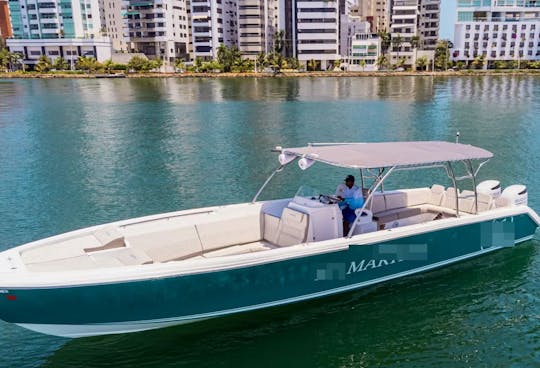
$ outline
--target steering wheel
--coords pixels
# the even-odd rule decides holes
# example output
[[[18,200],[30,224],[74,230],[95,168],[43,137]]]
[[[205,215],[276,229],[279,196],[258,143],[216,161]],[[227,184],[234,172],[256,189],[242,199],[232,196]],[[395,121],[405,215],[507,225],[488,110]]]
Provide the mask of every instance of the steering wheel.
[[[319,197],[319,201],[324,204],[334,204],[339,202],[340,201],[337,197],[329,195],[320,194]]]

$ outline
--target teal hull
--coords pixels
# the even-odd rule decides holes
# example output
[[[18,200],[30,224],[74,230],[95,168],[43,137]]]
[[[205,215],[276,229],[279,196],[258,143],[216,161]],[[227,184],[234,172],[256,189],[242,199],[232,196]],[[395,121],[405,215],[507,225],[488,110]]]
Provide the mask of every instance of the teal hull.
[[[5,295],[0,295],[0,318],[7,322],[36,325],[70,325],[123,324],[136,322],[140,324],[173,321],[179,323],[314,298],[360,288],[387,280],[424,271],[490,252],[530,238],[536,232],[537,224],[526,214],[506,218],[460,226],[369,245],[351,245],[345,250],[224,271],[110,284],[34,289],[30,288],[4,290]]]

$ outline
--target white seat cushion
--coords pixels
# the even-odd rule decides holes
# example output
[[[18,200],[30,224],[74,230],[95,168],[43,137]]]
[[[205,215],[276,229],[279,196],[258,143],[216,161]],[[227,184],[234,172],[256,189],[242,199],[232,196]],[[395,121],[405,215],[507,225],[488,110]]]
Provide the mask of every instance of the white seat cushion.
[[[203,251],[208,251],[223,248],[228,246],[248,243],[258,241],[262,239],[261,228],[261,216],[258,210],[257,212],[223,217],[217,215],[215,220],[204,223],[197,224],[196,227],[202,245]]]
[[[149,264],[153,262],[152,258],[151,258],[143,251],[139,249],[131,248],[123,248],[119,249],[116,249],[93,253],[91,257],[95,260],[97,264],[108,264],[117,263],[114,261],[108,260],[103,258],[110,258],[115,259],[123,265],[136,265]]]
[[[56,243],[35,247],[31,249],[25,250],[21,252],[21,258],[25,264],[46,262],[56,260],[81,256],[85,255],[84,248],[90,248],[100,246],[102,246],[94,236],[89,234],[87,235],[74,238]]]
[[[445,189],[442,185],[434,184],[431,188],[431,193],[428,202],[430,204],[438,206],[442,203],[443,203],[445,195]]]
[[[149,255],[154,262],[163,262],[190,257],[200,254],[203,250],[196,230],[194,226],[186,226],[178,228],[173,228],[156,232],[137,235],[126,238],[126,242],[134,249],[138,249]]]
[[[207,258],[219,257],[233,255],[256,252],[273,249],[274,248],[270,243],[263,241],[256,242],[228,247],[204,253],[203,256]]]
[[[298,244],[305,242],[307,236],[307,232],[309,216],[308,215],[286,207],[283,211],[279,226],[276,244],[280,246],[286,246]]]
[[[269,242],[274,244],[277,242],[277,238],[279,226],[280,218],[273,216],[269,214],[264,214],[263,219],[264,232],[263,233],[263,239]]]

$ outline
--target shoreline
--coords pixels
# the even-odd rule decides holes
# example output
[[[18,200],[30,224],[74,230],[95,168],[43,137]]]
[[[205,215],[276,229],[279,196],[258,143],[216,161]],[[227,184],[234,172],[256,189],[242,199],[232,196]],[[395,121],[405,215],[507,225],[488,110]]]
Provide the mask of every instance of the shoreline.
[[[231,72],[227,73],[197,73],[193,72],[181,73],[160,73],[154,72],[146,73],[112,74],[98,73],[94,74],[74,73],[24,73],[16,72],[0,73],[0,79],[26,79],[30,78],[40,79],[75,78],[79,79],[118,78],[302,78],[351,77],[355,78],[360,77],[391,77],[431,76],[436,77],[440,76],[444,77],[453,76],[481,76],[520,75],[533,76],[540,75],[540,70],[534,69],[524,69],[522,70],[470,70],[454,71],[432,72],[403,72],[387,71],[365,72],[283,72],[276,75],[269,73],[256,73],[252,72],[236,73]]]

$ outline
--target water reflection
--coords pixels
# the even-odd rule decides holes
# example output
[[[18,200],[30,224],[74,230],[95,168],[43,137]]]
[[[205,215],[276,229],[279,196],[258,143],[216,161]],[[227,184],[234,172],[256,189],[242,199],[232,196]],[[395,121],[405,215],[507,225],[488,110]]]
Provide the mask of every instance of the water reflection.
[[[1,250],[48,235],[108,221],[187,208],[249,200],[277,163],[277,156],[269,151],[275,145],[296,146],[311,142],[345,141],[452,140],[460,130],[462,142],[480,145],[496,153],[482,171],[481,179],[498,178],[505,186],[519,181],[529,186],[529,204],[540,209],[539,141],[540,77],[508,76],[502,77],[435,78],[431,77],[375,78],[149,79],[100,80],[34,80],[0,81],[0,246]],[[512,249],[438,273],[433,279],[427,276],[384,287],[366,295],[359,293],[248,316],[241,316],[200,325],[139,334],[72,341],[49,358],[48,366],[91,365],[159,365],[274,365],[351,366],[374,365],[397,366],[431,366],[433,361],[454,362],[508,362],[495,347],[510,346],[517,363],[537,359],[538,278],[539,258],[533,245]],[[2,325],[0,356],[10,356],[9,366],[34,366],[65,341]],[[304,173],[294,167],[279,173],[262,198],[290,197],[302,183],[331,192],[348,171],[316,164]],[[443,178],[431,172],[416,176],[405,172],[394,185],[429,185],[428,179],[447,185]]]

